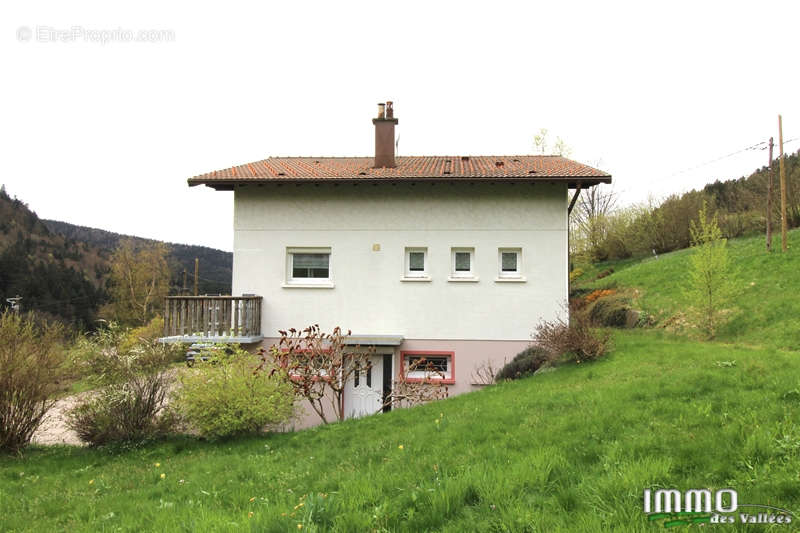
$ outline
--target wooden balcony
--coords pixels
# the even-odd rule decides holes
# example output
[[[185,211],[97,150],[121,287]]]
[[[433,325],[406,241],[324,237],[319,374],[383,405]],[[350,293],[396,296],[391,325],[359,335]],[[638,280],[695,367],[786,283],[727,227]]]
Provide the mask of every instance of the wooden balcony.
[[[259,342],[263,339],[261,332],[261,296],[170,296],[165,299],[165,314],[164,337],[160,339],[161,342],[212,343],[239,343],[243,344]]]

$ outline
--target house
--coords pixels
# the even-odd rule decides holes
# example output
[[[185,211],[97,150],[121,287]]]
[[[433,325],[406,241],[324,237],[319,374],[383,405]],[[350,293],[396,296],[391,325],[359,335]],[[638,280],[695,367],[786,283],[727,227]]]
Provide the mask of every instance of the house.
[[[345,409],[351,416],[376,411],[393,377],[423,356],[441,371],[452,395],[477,389],[473,373],[487,361],[498,367],[528,346],[537,322],[564,314],[568,291],[568,209],[581,189],[612,181],[607,173],[559,156],[443,156],[395,157],[395,119],[391,102],[384,104],[374,120],[375,157],[274,157],[192,177],[188,183],[234,192],[234,229],[233,293],[241,296],[212,299],[175,297],[168,302],[167,334],[171,339],[226,340],[271,346],[279,329],[319,324],[325,332],[337,326],[353,331],[351,342],[375,347],[370,379],[362,379],[345,392]],[[314,424],[309,417],[302,425]]]

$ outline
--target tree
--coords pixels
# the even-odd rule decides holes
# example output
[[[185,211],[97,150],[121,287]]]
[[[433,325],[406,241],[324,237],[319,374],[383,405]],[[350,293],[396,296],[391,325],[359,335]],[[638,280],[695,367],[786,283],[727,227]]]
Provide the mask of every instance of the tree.
[[[269,368],[272,363],[288,372],[294,392],[297,397],[306,399],[325,425],[330,422],[325,407],[329,405],[337,420],[343,420],[345,416],[343,397],[346,384],[354,374],[370,364],[371,350],[345,344],[346,338],[350,333],[343,334],[341,328],[337,327],[329,334],[322,332],[318,325],[312,325],[300,331],[292,328],[287,331],[279,331],[280,337],[279,342],[266,351],[261,351],[262,363],[258,370]]]
[[[170,274],[167,261],[168,249],[164,243],[145,244],[137,249],[132,239],[122,240],[111,258],[111,295],[112,301],[107,310],[114,319],[127,324],[145,325],[162,309],[164,299],[168,294]]]
[[[423,358],[411,364],[407,369],[401,369],[400,374],[392,381],[392,389],[386,396],[379,412],[385,407],[410,407],[438,400],[447,398],[449,393],[448,387],[442,383],[445,377],[443,373],[435,368],[430,362]],[[412,379],[407,376],[414,371],[421,371],[425,373],[426,379]]]
[[[547,154],[549,145],[548,132],[547,128],[541,128],[538,133],[534,136],[534,147],[535,151],[543,155]],[[565,157],[569,157],[572,152],[572,148],[560,137],[556,137],[556,140],[550,153],[552,155],[557,155]]]
[[[710,339],[714,337],[723,318],[723,307],[728,301],[732,292],[732,276],[728,260],[727,239],[722,238],[722,234],[717,221],[717,213],[709,215],[706,201],[704,200],[696,221],[691,221],[690,230],[693,252],[690,258],[689,282],[687,292],[694,316],[695,325]]]
[[[574,248],[587,252],[591,261],[601,261],[607,259],[607,255],[603,249],[603,245],[607,235],[608,221],[609,216],[616,206],[617,196],[614,190],[597,185],[582,191],[578,201],[571,215],[570,225],[574,235]]]
[[[547,138],[548,130],[545,128],[541,128],[538,134],[534,135],[534,141],[535,151],[536,151],[543,155],[547,152]]]
[[[553,149],[553,155],[556,155],[564,157],[570,157],[572,153],[572,149],[561,137],[557,137]]]

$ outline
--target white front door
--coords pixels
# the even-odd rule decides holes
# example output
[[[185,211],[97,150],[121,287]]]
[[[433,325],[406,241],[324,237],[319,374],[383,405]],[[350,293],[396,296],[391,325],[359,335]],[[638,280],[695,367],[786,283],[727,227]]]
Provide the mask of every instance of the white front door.
[[[373,355],[369,357],[370,364],[365,368],[360,368],[350,376],[344,394],[344,405],[346,418],[351,418],[374,414],[380,411],[383,403],[383,355]]]

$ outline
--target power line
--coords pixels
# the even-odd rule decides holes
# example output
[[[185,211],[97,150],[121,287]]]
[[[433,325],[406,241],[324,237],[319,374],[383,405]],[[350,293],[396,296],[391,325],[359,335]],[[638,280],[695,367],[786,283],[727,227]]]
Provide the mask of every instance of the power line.
[[[768,141],[762,141],[722,156],[704,162],[699,164],[673,173],[665,177],[665,179],[701,168],[717,162],[734,156],[747,151],[760,150],[764,150],[768,149]],[[800,137],[796,137],[784,141],[784,145],[797,140],[800,139]]]
[[[800,137],[796,137],[788,140],[784,140],[783,143],[784,145],[797,140],[800,139]],[[764,146],[766,147],[761,148],[761,150],[767,150],[768,148],[768,146]]]

